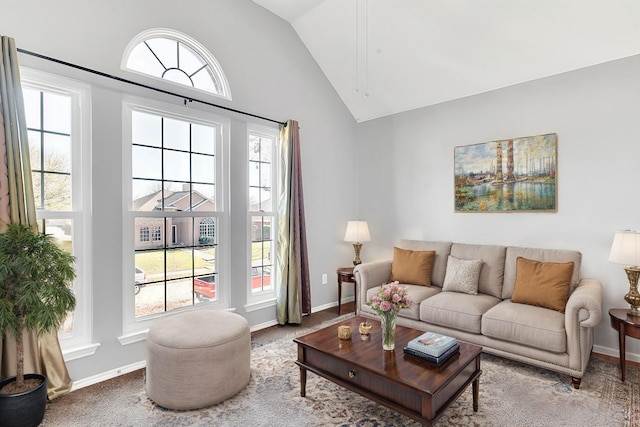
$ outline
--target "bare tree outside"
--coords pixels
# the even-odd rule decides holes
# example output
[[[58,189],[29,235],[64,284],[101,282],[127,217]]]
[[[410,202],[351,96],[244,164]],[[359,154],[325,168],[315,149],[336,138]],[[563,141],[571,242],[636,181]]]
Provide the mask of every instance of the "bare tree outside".
[[[33,183],[34,197],[37,208],[55,211],[66,211],[71,210],[71,177],[69,171],[70,160],[68,156],[58,152],[50,152],[44,156],[44,169],[39,171],[40,164],[32,163]],[[40,159],[40,151],[31,145],[30,152],[31,159]],[[41,199],[44,195],[44,201]]]

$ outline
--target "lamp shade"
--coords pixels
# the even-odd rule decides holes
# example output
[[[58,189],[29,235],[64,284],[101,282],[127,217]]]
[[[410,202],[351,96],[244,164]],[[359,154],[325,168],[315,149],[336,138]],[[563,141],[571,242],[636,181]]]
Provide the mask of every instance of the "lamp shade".
[[[348,221],[347,227],[345,235],[344,241],[351,242],[365,242],[371,240],[367,222],[365,221]]]
[[[636,266],[640,264],[640,232],[626,230],[616,232],[609,257],[609,261],[614,263],[623,264],[629,266]]]

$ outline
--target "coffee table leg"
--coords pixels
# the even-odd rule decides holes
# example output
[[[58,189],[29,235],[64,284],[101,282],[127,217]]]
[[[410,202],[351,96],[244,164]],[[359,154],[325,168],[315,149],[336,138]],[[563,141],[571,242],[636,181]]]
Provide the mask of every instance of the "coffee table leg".
[[[306,389],[307,371],[304,367],[300,367],[300,388],[301,386],[300,393],[301,397],[306,397]]]
[[[478,412],[479,394],[479,376],[477,379],[473,381],[472,385],[473,401],[473,408],[474,412]]]

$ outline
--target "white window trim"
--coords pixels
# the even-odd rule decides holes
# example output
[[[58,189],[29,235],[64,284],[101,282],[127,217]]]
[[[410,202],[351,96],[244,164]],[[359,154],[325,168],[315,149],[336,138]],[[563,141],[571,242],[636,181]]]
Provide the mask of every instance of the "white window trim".
[[[184,311],[202,308],[228,309],[230,304],[229,265],[230,242],[229,211],[228,157],[230,142],[230,119],[207,112],[189,109],[189,114],[184,114],[184,109],[179,106],[149,99],[125,95],[122,102],[123,180],[122,184],[123,204],[123,257],[122,261],[123,269],[122,283],[123,301],[123,335],[118,338],[122,345],[130,344],[144,339],[146,332],[158,318],[163,318]],[[134,218],[143,214],[147,217],[167,217],[167,212],[136,212],[132,210],[132,185],[131,133],[132,123],[131,118],[133,110],[146,112],[207,125],[215,124],[218,128],[216,152],[216,201],[218,210],[213,216],[217,216],[218,249],[216,253],[216,260],[218,275],[216,279],[217,300],[209,303],[202,303],[136,319],[135,314],[135,296],[132,290],[130,272],[134,271]],[[171,212],[173,217],[192,217],[191,213]]]
[[[74,283],[74,291],[76,298],[76,308],[74,312],[73,334],[59,334],[59,341],[66,361],[94,354],[100,344],[92,342],[92,309],[93,305],[92,280],[91,195],[92,184],[91,179],[91,90],[90,85],[67,78],[40,71],[21,67],[21,83],[25,87],[60,93],[71,97],[72,119],[71,137],[72,157],[71,163],[72,171],[72,206],[70,211],[60,212],[37,212],[38,219],[70,218],[73,222],[73,252],[79,262],[75,264],[76,276]],[[80,143],[76,142],[80,137]]]
[[[246,154],[245,159],[247,181],[246,190],[247,216],[246,224],[247,230],[247,260],[249,264],[247,271],[246,304],[244,307],[245,311],[249,312],[263,309],[271,306],[275,306],[276,296],[276,284],[279,283],[277,276],[277,235],[278,235],[277,198],[273,197],[273,211],[272,227],[274,238],[272,242],[271,249],[272,264],[271,271],[271,283],[274,285],[272,290],[265,291],[254,294],[251,289],[252,281],[252,271],[251,267],[252,251],[252,237],[251,239],[252,216],[257,216],[260,212],[249,211],[249,157],[248,142],[251,134],[255,134],[262,135],[268,138],[273,138],[274,143],[272,156],[271,171],[272,194],[277,195],[279,164],[278,159],[279,129],[274,127],[252,123],[247,123],[247,129],[245,149]]]
[[[138,34],[129,42],[124,51],[121,61],[121,69],[125,71],[149,78],[164,85],[168,88],[174,87],[179,87],[228,100],[232,100],[231,91],[228,81],[221,66],[214,56],[209,52],[207,48],[195,39],[179,31],[167,28],[152,28],[144,31]],[[176,83],[162,78],[127,68],[127,61],[134,48],[142,42],[152,38],[165,38],[178,41],[188,46],[205,60],[219,81],[221,92],[217,93]]]

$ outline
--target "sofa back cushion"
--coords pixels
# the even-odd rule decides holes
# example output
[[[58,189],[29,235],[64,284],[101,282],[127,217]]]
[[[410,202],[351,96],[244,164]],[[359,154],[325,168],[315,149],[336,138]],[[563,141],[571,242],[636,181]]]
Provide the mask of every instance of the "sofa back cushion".
[[[545,262],[564,263],[573,262],[573,272],[571,277],[570,292],[572,292],[580,279],[581,253],[577,251],[569,250],[528,248],[518,247],[508,247],[506,251],[506,256],[504,272],[504,283],[502,289],[502,298],[507,299],[511,298],[513,293],[516,276],[517,266],[516,261],[519,256],[530,260]]]
[[[506,246],[488,245],[479,245],[456,243],[452,243],[450,254],[455,257],[460,259],[475,260],[479,259],[483,261],[478,284],[478,292],[500,298],[502,297],[502,290],[504,279],[504,271],[506,251]]]
[[[450,253],[452,242],[436,242],[404,239],[400,241],[398,246],[401,248],[416,251],[435,251],[435,256],[433,264],[431,280],[431,284],[440,287],[443,285],[446,271],[447,258]]]

